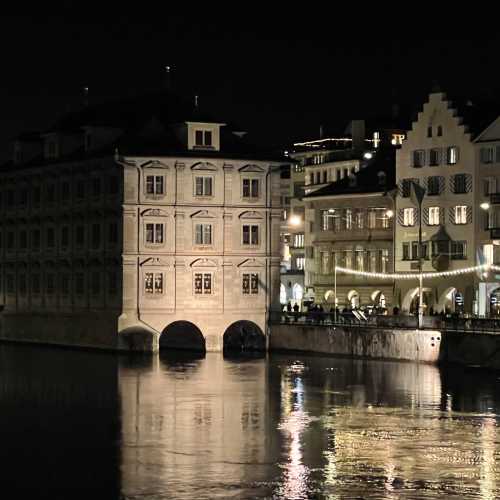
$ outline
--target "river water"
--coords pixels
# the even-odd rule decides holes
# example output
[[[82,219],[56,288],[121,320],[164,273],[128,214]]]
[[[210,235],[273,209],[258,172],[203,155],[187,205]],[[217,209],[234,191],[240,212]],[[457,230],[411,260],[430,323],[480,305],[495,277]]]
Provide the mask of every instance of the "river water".
[[[156,357],[137,357],[26,346],[0,345],[0,487],[4,498],[203,499],[248,499],[263,498],[292,499],[405,498],[489,499],[500,498],[499,452],[500,374],[488,372],[394,362],[368,361],[274,354],[260,359],[224,359],[219,353],[196,359],[184,354]]]

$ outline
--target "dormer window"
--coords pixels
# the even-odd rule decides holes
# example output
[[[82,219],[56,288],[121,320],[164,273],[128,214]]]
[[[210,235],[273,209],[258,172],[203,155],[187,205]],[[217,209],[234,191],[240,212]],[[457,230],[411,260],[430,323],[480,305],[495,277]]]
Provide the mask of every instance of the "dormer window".
[[[212,131],[206,130],[196,130],[195,133],[195,146],[200,147],[212,147]]]

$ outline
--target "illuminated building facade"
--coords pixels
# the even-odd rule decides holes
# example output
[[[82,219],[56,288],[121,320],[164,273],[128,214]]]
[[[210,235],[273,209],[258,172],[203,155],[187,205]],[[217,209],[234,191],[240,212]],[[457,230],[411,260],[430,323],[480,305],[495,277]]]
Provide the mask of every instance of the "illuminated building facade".
[[[498,107],[477,105],[470,101],[452,101],[441,92],[437,91],[430,94],[397,155],[396,166],[398,191],[396,211],[396,271],[418,271],[419,250],[418,245],[419,211],[411,198],[412,180],[426,190],[422,205],[422,256],[424,272],[456,270],[484,263],[482,252],[496,265],[493,249],[495,231],[496,179],[491,168],[500,161],[495,149],[499,139],[498,128],[492,125],[484,131],[498,116]],[[470,274],[441,280],[435,279],[424,284],[424,301],[427,314],[431,308],[438,313],[444,310],[484,315],[489,313],[490,296],[496,287],[491,276]],[[404,311],[415,311],[418,298],[418,283],[406,281],[398,283],[397,290],[398,301]]]
[[[264,346],[268,311],[279,296],[279,230],[281,214],[279,191],[281,161],[247,146],[245,134],[202,114],[199,109],[168,93],[159,94],[91,107],[66,115],[47,133],[22,136],[15,143],[13,160],[1,167],[0,180],[4,216],[1,222],[1,337],[9,339],[120,349],[157,350],[160,344],[222,350],[224,332],[243,319],[235,334],[262,337]]]

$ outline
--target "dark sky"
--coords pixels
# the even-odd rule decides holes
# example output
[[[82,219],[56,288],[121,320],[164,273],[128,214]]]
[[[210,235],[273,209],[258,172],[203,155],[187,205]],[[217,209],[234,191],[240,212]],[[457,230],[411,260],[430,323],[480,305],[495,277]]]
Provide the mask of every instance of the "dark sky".
[[[388,113],[394,100],[415,108],[437,79],[446,91],[475,95],[499,95],[498,39],[480,37],[473,40],[455,39],[390,38],[380,35],[386,30],[340,29],[342,23],[316,16],[311,22],[299,14],[261,15],[233,12],[230,22],[217,14],[188,17],[133,13],[111,13],[101,9],[98,16],[71,7],[69,3],[53,17],[27,17],[3,15],[0,24],[3,72],[0,81],[0,144],[4,157],[9,138],[22,131],[46,127],[61,113],[80,106],[82,87],[89,86],[91,100],[120,96],[162,87],[164,65],[172,65],[174,87],[189,95],[199,94],[201,105],[253,132],[259,140],[275,144],[316,136],[320,123],[341,122],[350,118]]]

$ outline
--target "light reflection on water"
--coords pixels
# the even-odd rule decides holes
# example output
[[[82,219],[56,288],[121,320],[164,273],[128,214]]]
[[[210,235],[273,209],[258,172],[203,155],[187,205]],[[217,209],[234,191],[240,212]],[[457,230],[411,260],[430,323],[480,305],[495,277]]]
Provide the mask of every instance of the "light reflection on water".
[[[218,353],[196,358],[178,353],[165,357],[132,357],[21,346],[0,346],[0,457],[3,489],[30,490],[31,498],[87,498],[91,495],[107,498],[207,499],[228,498],[339,499],[350,498],[409,498],[492,499],[500,497],[498,419],[500,404],[499,374],[403,363],[275,355],[264,358],[224,360]]]

